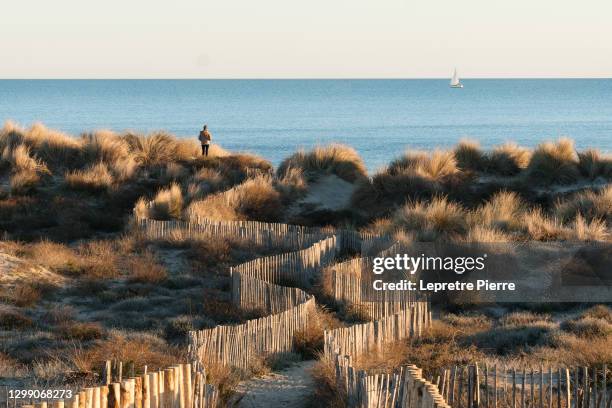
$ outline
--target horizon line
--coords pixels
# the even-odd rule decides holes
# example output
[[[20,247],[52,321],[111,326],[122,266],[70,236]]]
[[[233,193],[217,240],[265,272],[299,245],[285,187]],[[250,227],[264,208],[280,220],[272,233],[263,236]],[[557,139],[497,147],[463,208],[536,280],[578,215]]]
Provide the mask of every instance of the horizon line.
[[[262,81],[271,80],[448,80],[450,77],[115,77],[32,77],[0,77],[0,81],[45,80],[258,80]],[[553,76],[526,77],[521,76],[513,77],[480,77],[476,76],[472,77],[461,77],[461,81],[468,80],[553,80],[576,79],[591,79],[595,80],[608,79],[612,79],[612,77],[570,76],[561,77]]]

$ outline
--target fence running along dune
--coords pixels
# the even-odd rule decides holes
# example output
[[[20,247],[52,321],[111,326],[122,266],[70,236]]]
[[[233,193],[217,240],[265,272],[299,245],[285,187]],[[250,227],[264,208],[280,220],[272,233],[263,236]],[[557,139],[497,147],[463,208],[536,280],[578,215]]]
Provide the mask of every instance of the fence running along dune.
[[[612,404],[612,397],[607,385],[611,377],[606,364],[595,367],[546,367],[542,366],[535,370],[531,368],[516,369],[475,363],[465,366],[456,366],[442,370],[435,380],[443,396],[452,407],[480,408],[478,407],[527,408],[610,408]]]
[[[219,391],[215,386],[206,383],[206,372],[202,369],[195,369],[195,365],[189,364],[178,364],[163,370],[149,372],[145,370],[142,374],[127,378],[123,378],[120,369],[113,378],[111,370],[111,361],[106,361],[103,385],[87,387],[73,393],[71,398],[65,399],[58,399],[44,398],[41,393],[34,401],[30,399],[28,404],[21,404],[22,408],[216,408],[219,401]]]
[[[399,312],[367,323],[326,331],[324,335],[324,357],[334,365],[337,386],[345,392],[350,406],[354,407],[373,408],[416,407],[431,408],[435,407],[444,408],[448,407],[437,386],[424,379],[421,370],[412,365],[401,367],[396,373],[373,373],[355,368],[354,361],[367,354],[381,351],[387,343],[410,338],[419,337],[424,329],[431,326],[431,318],[427,301],[419,301]]]
[[[319,241],[304,249],[289,253],[260,258],[245,263],[231,269],[232,279],[232,298],[235,304],[243,308],[261,310],[270,315],[257,319],[250,320],[240,325],[220,326],[210,329],[189,332],[189,355],[204,365],[211,362],[232,366],[247,370],[255,358],[275,353],[293,351],[293,334],[306,329],[315,307],[315,298],[303,290],[295,287],[280,286],[281,284],[290,285],[307,286],[312,282],[323,266],[333,261],[340,248],[340,243],[336,236],[330,236]]]
[[[413,305],[417,300],[417,296],[411,291],[377,291],[373,289],[371,272],[373,267],[371,256],[362,258],[356,258],[327,267],[324,272],[323,287],[327,295],[331,296],[336,302],[349,305],[361,315],[373,319],[379,319],[405,310]]]
[[[273,353],[293,350],[293,336],[299,330],[304,330],[315,307],[315,298],[303,290],[320,277],[324,268],[328,266],[336,273],[338,282],[347,276],[359,279],[361,271],[369,265],[366,258],[331,265],[338,254],[345,250],[364,253],[377,253],[383,250],[393,250],[393,243],[389,237],[365,234],[344,230],[328,230],[289,226],[282,224],[241,221],[212,221],[200,219],[199,223],[174,221],[166,222],[136,219],[136,224],[149,238],[164,239],[179,234],[187,239],[213,235],[238,238],[271,248],[294,248],[293,252],[256,259],[232,268],[232,298],[236,305],[246,309],[258,309],[270,315],[233,326],[221,326],[189,333],[189,356],[203,367],[210,363],[218,363],[247,370],[255,359]],[[413,297],[402,299],[377,299],[371,302],[372,314],[377,319],[367,323],[324,332],[324,356],[335,365],[338,385],[346,391],[350,406],[373,408],[400,407],[446,408],[445,403],[436,386],[424,379],[419,368],[407,366],[392,374],[371,374],[354,368],[351,361],[365,353],[379,351],[389,342],[420,336],[423,330],[431,325],[431,316],[427,301],[416,301]],[[352,285],[335,285],[334,299],[365,305],[367,301],[358,297],[359,281],[353,281]]]

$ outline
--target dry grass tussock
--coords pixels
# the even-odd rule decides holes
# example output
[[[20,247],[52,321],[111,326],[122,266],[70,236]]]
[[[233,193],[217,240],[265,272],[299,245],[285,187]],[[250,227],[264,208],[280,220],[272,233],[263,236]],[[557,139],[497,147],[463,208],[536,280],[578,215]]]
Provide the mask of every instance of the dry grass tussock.
[[[32,154],[30,148],[22,144],[11,147],[11,145],[6,145],[3,150],[0,142],[0,171],[4,168],[10,168],[11,172],[10,181],[11,191],[15,194],[24,194],[33,191],[40,183],[44,176],[50,175],[50,171],[42,161]]]
[[[103,279],[116,277],[120,274],[119,259],[124,250],[120,241],[99,240],[95,241],[84,242],[73,248],[65,245],[46,241],[28,244],[19,251],[18,255],[23,256],[55,272],[69,276],[75,276],[88,279]]]
[[[610,229],[602,216],[611,212],[606,209],[608,191],[597,193],[584,193],[572,201],[558,204],[556,212],[548,213],[538,206],[531,207],[515,192],[501,191],[492,196],[489,200],[473,210],[469,210],[443,196],[438,196],[428,201],[424,200],[409,202],[395,211],[391,219],[378,219],[368,227],[368,230],[380,233],[407,233],[407,242],[418,241],[453,240],[459,242],[477,242],[490,243],[533,240],[534,241],[604,241],[610,239]],[[564,223],[560,214],[574,214]],[[575,208],[583,208],[582,213]],[[602,215],[596,218],[593,214]]]
[[[77,170],[69,172],[65,175],[65,183],[71,188],[75,190],[79,190],[95,192],[105,191],[111,188],[113,184],[113,177],[106,164],[101,162],[82,170]]]
[[[607,186],[599,191],[586,191],[577,193],[568,198],[562,200],[558,200],[555,206],[554,212],[562,221],[571,221],[580,215],[589,221],[598,220],[605,220],[609,225],[612,224],[612,186]]]
[[[515,231],[519,229],[521,224],[521,216],[527,207],[519,195],[513,192],[506,191],[502,191],[495,194],[484,204],[473,211],[470,215],[470,223],[475,226],[481,226],[508,231]]]
[[[284,178],[290,169],[301,169],[306,178],[311,179],[315,178],[320,175],[329,174],[334,174],[343,179],[352,183],[364,179],[368,174],[362,159],[353,148],[339,144],[332,144],[327,146],[319,146],[310,151],[300,151],[285,159],[278,168],[277,173],[280,178]]]
[[[430,241],[438,239],[444,236],[450,237],[464,233],[467,229],[465,209],[458,204],[450,201],[445,197],[436,197],[428,203],[421,201],[406,204],[395,212],[393,218],[394,227],[416,232],[418,241]]]
[[[486,171],[495,174],[503,176],[515,176],[528,167],[531,157],[531,151],[521,147],[514,143],[507,143],[493,149],[488,155]]]
[[[246,219],[264,221],[277,221],[282,214],[283,207],[280,193],[275,189],[271,178],[264,176],[257,176],[225,192],[209,196],[202,200],[194,201],[188,206],[187,213],[189,218],[195,218],[200,217],[221,220],[229,220]]]
[[[48,129],[43,124],[37,123],[27,129],[21,127],[8,120],[0,131],[0,151],[5,149],[8,145],[12,148],[22,145],[33,151],[36,156],[46,163],[54,166],[69,163],[77,159],[80,155],[81,144],[78,140],[60,132]]]
[[[321,401],[325,401],[325,406],[332,408],[347,408],[347,398],[342,387],[338,387],[335,369],[333,364],[329,361],[321,357],[313,368],[311,374],[315,383],[315,393],[314,391],[312,406],[320,406]]]
[[[483,171],[487,166],[487,161],[485,155],[481,149],[479,143],[475,141],[465,139],[460,141],[454,150],[454,155],[457,165],[460,169],[466,170]]]
[[[159,220],[180,219],[182,215],[183,205],[183,194],[180,186],[176,183],[172,183],[169,188],[160,189],[152,201],[148,202],[144,197],[139,199],[135,207],[135,212],[138,217]]]
[[[400,158],[395,160],[389,165],[388,172],[393,175],[400,174],[410,174],[428,180],[435,182],[441,182],[460,173],[454,153],[447,151],[436,150],[429,154],[422,152],[408,152]]]
[[[81,372],[87,372],[97,369],[102,362],[108,359],[114,359],[118,361],[133,362],[136,370],[142,370],[146,364],[150,371],[167,368],[178,361],[183,361],[185,357],[180,349],[169,346],[160,339],[151,335],[137,333],[127,334],[116,331],[112,331],[107,339],[98,341],[91,347],[84,349],[77,346],[67,355],[63,354],[55,357],[60,360],[68,360],[69,365]]]
[[[580,172],[582,176],[591,179],[595,179],[599,177],[612,178],[612,156],[600,154],[596,149],[589,149],[588,150],[578,153],[578,157],[579,161],[578,166]]]
[[[130,152],[138,163],[144,166],[165,165],[166,163],[180,161],[188,161],[200,156],[200,147],[196,140],[185,140],[177,139],[173,136],[167,133],[161,132],[156,132],[149,135],[145,135],[130,133],[123,136],[129,147]]]
[[[426,375],[438,375],[440,369],[477,362],[492,365],[505,365],[510,368],[539,367],[542,361],[548,361],[551,365],[560,364],[570,366],[599,364],[603,361],[609,361],[612,356],[612,319],[609,308],[600,305],[585,311],[577,317],[571,319],[555,317],[549,314],[521,310],[509,311],[498,318],[472,312],[461,314],[444,314],[440,320],[434,320],[432,328],[424,333],[422,338],[409,341],[402,341],[389,345],[380,353],[372,353],[357,360],[358,368],[390,371],[406,363],[415,364],[424,369]]]
[[[563,138],[556,143],[549,142],[541,144],[534,151],[526,171],[526,175],[529,180],[536,183],[545,184],[555,183],[558,184],[567,184],[575,182],[579,178],[580,174],[578,167],[578,157],[574,147],[574,143],[571,139]]]
[[[435,196],[445,194],[455,190],[467,191],[460,187],[471,178],[469,174],[460,170],[457,166],[457,162],[452,152],[435,151],[430,154],[415,152],[408,152],[400,158],[395,160],[386,168],[380,170],[373,177],[371,183],[367,182],[361,183],[353,195],[352,200],[353,206],[363,210],[374,216],[384,216],[397,205],[401,205],[408,200],[415,200],[430,199]]]

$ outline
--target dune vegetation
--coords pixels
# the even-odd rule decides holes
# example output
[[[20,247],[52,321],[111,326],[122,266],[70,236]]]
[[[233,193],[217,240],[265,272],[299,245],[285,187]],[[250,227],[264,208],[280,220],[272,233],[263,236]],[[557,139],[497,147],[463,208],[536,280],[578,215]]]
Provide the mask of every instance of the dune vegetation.
[[[95,381],[102,359],[117,358],[158,369],[183,358],[187,331],[241,322],[261,315],[260,311],[239,310],[231,301],[229,267],[265,255],[283,253],[283,249],[274,250],[231,239],[151,241],[132,231],[134,216],[140,219],[191,221],[202,219],[276,222],[338,227],[392,236],[396,241],[515,242],[544,241],[610,241],[612,237],[612,158],[593,150],[576,151],[570,139],[546,142],[531,150],[510,143],[484,151],[476,142],[464,140],[453,150],[407,151],[370,177],[356,150],[336,144],[294,153],[274,169],[269,161],[248,153],[233,153],[212,144],[209,157],[202,157],[197,141],[178,138],[164,131],[147,134],[94,131],[72,136],[35,124],[27,129],[7,122],[0,132],[0,267],[5,274],[32,275],[13,286],[0,288],[0,376],[10,376],[25,384],[33,377],[56,383],[87,384]],[[360,367],[387,369],[404,362],[406,356],[419,356],[415,362],[433,374],[440,366],[474,358],[495,362],[535,361],[542,358],[572,364],[591,364],[602,353],[610,358],[610,308],[572,305],[556,310],[533,310],[515,305],[499,316],[499,309],[463,310],[458,309],[436,323],[429,334],[417,342],[399,342],[385,353],[358,362]],[[312,327],[296,336],[297,358],[313,358],[321,351],[323,330],[362,320],[359,311],[330,304],[318,311]],[[299,204],[324,180],[339,180],[350,187],[346,207],[329,210],[319,219]],[[229,393],[239,377],[223,367],[211,367],[213,381]],[[317,367],[317,380],[325,398],[336,398],[329,367]],[[261,361],[256,371],[264,372],[278,366],[279,361]]]

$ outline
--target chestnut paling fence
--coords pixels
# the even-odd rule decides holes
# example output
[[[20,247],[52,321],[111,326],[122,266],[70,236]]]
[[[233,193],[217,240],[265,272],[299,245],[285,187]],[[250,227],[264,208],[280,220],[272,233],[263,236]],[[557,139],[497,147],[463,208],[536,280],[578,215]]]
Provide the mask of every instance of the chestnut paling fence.
[[[124,379],[120,369],[113,377],[111,367],[111,362],[107,361],[105,365],[105,378],[102,385],[88,387],[75,391],[71,391],[72,396],[68,398],[55,398],[44,393],[39,393],[32,398],[22,399],[13,399],[12,404],[7,400],[6,406],[20,406],[24,408],[210,408],[218,406],[219,392],[216,387],[206,382],[206,372],[201,369],[197,369],[191,364],[178,364],[163,370],[148,372],[145,366],[143,373]]]
[[[445,398],[451,406],[461,408],[497,407],[528,408],[607,408],[612,407],[612,399],[608,384],[612,377],[606,364],[590,367],[565,367],[511,368],[500,366],[474,363],[466,366],[456,366],[442,370],[435,380]]]
[[[338,281],[348,276],[360,279],[350,267],[360,261],[334,263],[338,254],[349,251],[371,254],[392,249],[393,242],[389,237],[363,234],[348,230],[316,229],[279,224],[242,221],[214,221],[199,219],[194,222],[141,220],[136,218],[134,223],[140,232],[150,239],[198,239],[204,237],[219,237],[234,238],[269,248],[290,249],[287,253],[255,259],[232,268],[232,300],[239,307],[264,311],[267,316],[240,324],[189,332],[189,357],[195,361],[195,368],[202,371],[208,364],[221,364],[247,370],[254,359],[270,354],[292,350],[295,332],[306,329],[315,307],[315,298],[305,290],[322,276],[323,269],[328,266],[337,273]],[[356,291],[347,286],[338,285],[334,291],[334,300],[366,306],[370,302],[374,320],[367,323],[324,332],[324,357],[334,364],[338,385],[346,392],[349,405],[359,407],[445,407],[445,403],[435,385],[425,380],[417,367],[408,365],[391,374],[368,373],[353,366],[353,359],[358,358],[364,353],[376,352],[390,342],[417,337],[431,324],[431,315],[427,301],[417,301],[414,297],[401,299],[359,299]],[[360,272],[369,264],[361,258]]]

